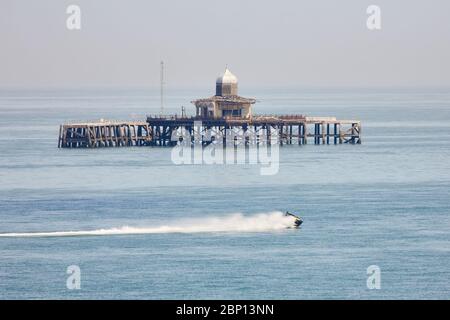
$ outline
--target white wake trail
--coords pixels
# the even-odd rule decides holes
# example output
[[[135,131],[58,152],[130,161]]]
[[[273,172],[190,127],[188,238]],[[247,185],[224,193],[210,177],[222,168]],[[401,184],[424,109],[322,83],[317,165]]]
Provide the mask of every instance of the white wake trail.
[[[0,233],[0,237],[58,237],[81,236],[95,236],[118,235],[145,234],[182,233],[232,232],[258,232],[282,230],[293,226],[293,217],[286,216],[281,212],[271,212],[246,216],[239,213],[221,217],[212,217],[201,219],[193,219],[171,225],[165,225],[154,227],[134,227],[126,226],[115,228],[91,230],[71,231],[39,232],[15,233]]]

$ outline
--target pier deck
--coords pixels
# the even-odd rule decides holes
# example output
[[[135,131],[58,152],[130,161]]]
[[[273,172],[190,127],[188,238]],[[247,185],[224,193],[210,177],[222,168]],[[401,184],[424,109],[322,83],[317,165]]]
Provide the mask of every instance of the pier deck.
[[[214,132],[223,132],[227,129],[242,129],[244,132],[250,129],[257,134],[259,132],[273,132],[275,129],[278,134],[278,143],[282,144],[297,144],[301,145],[310,143],[319,144],[341,144],[345,143],[354,144],[361,144],[361,125],[360,121],[354,120],[338,120],[334,117],[310,117],[299,115],[259,115],[248,119],[238,118],[222,118],[216,119],[212,118],[190,117],[163,117],[151,116],[147,117],[147,122],[152,133],[151,138],[151,145],[166,146],[176,145],[177,141],[173,141],[173,132],[182,128],[187,130],[191,136],[194,136],[194,129],[195,123],[201,122],[202,130],[211,130]],[[272,140],[268,139],[266,142],[270,144]]]
[[[67,123],[60,126],[58,148],[80,148],[85,147],[89,148],[131,146],[173,146],[183,140],[173,139],[181,129],[187,132],[193,138],[195,134],[195,128],[201,122],[201,141],[205,141],[205,144],[209,143],[211,137],[206,137],[207,130],[225,135],[225,130],[241,130],[245,132],[250,129],[257,135],[263,132],[276,132],[278,136],[277,144],[294,144],[303,145],[311,143],[316,144],[361,144],[361,122],[356,120],[338,120],[334,117],[309,117],[301,115],[259,115],[247,119],[241,118],[222,118],[180,117],[176,116],[148,116],[146,122],[140,121],[109,121],[87,122]],[[270,144],[274,141],[269,138],[263,142]]]

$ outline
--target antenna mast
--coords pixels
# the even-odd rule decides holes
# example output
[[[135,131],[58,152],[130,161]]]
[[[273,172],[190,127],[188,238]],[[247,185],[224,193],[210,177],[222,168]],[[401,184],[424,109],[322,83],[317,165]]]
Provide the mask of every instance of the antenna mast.
[[[160,105],[161,110],[160,111],[160,115],[163,116],[164,112],[164,63],[165,62],[161,61],[160,66]]]

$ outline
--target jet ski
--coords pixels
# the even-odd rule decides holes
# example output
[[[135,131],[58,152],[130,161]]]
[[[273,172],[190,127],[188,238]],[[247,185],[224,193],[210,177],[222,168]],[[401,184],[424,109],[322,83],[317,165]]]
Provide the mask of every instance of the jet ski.
[[[294,228],[299,228],[300,226],[303,222],[303,220],[299,217],[287,211],[285,214],[285,216],[290,216],[294,218]]]

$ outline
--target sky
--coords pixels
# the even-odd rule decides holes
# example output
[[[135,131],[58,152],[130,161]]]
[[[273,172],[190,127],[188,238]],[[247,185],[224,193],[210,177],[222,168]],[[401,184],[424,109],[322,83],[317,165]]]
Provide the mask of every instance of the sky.
[[[0,0],[0,87],[105,87],[109,86],[130,87],[158,87],[160,63],[163,59],[166,67],[166,82],[172,86],[202,86],[206,83],[213,85],[216,77],[228,66],[243,84],[258,86],[356,86],[360,87],[383,86],[450,86],[450,1],[446,0],[313,0],[271,0],[121,0]],[[381,9],[381,30],[369,30],[366,25],[367,16],[366,10],[369,5],[378,5]],[[81,30],[67,30],[67,7],[74,4],[81,8]]]

